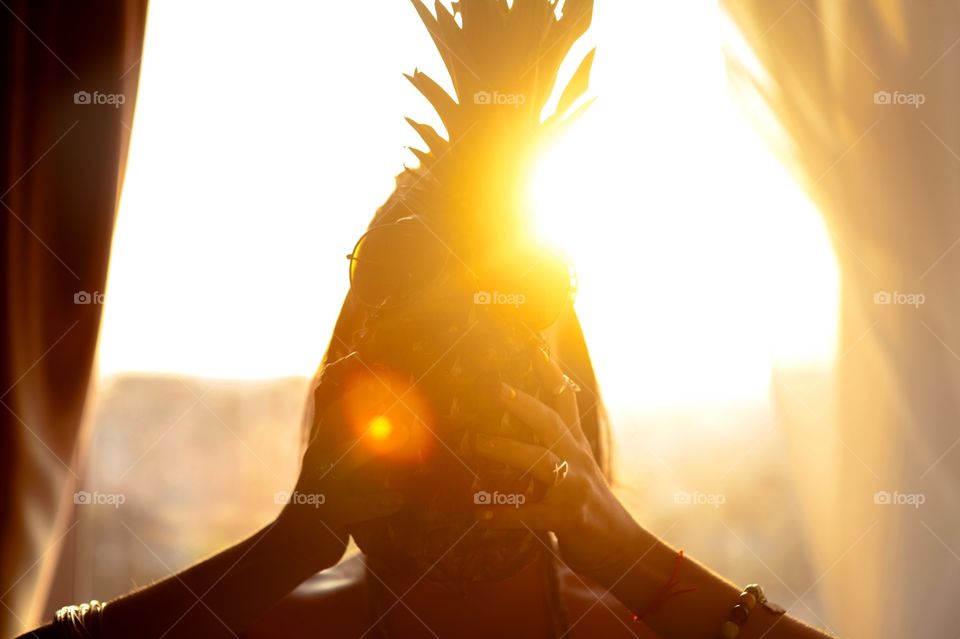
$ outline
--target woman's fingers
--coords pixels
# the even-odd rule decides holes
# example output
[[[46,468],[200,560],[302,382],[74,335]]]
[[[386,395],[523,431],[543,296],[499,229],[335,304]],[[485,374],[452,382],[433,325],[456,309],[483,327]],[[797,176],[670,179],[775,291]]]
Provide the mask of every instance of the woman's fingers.
[[[583,442],[587,441],[582,431],[577,396],[569,381],[556,362],[551,359],[546,350],[538,349],[538,354],[533,358],[535,367],[543,385],[549,393],[553,406],[564,422],[576,436]]]
[[[506,464],[525,473],[530,473],[538,480],[551,486],[555,482],[554,471],[562,461],[559,456],[544,447],[527,444],[506,438],[478,435],[475,442],[477,452],[483,456]]]
[[[547,405],[525,392],[517,390],[506,384],[502,384],[502,401],[507,411],[511,413],[533,429],[546,447],[558,453],[563,457],[572,453],[569,446],[573,441],[571,433],[559,414]]]
[[[521,529],[525,528],[543,531],[555,531],[562,522],[562,518],[555,507],[542,504],[534,504],[527,506],[515,507],[503,507],[483,509],[475,512],[475,518],[480,524],[493,529]]]

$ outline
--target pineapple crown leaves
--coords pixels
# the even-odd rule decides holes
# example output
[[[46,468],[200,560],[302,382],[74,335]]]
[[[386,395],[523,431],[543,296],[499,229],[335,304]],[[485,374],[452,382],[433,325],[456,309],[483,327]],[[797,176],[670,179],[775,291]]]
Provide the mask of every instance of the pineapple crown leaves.
[[[530,119],[537,125],[542,110],[553,91],[560,67],[573,45],[589,28],[592,16],[593,0],[566,0],[561,18],[556,16],[557,0],[516,0],[510,8],[505,0],[462,0],[453,3],[452,15],[440,0],[435,0],[435,17],[421,0],[411,0],[440,53],[453,84],[457,102],[430,77],[417,71],[406,77],[434,107],[453,141],[462,135],[472,124],[488,115],[490,105],[483,102],[484,93],[499,92],[523,102],[515,115],[517,120]],[[594,55],[592,49],[585,57],[562,93],[555,113],[548,121],[560,119],[586,91]],[[434,148],[430,139],[424,141],[436,152],[444,148]],[[461,16],[462,28],[455,20],[456,13]],[[422,126],[411,122],[420,134]]]
[[[435,109],[449,137],[444,138],[433,127],[405,118],[427,145],[427,150],[409,149],[419,159],[419,168],[408,168],[398,178],[398,191],[404,191],[407,199],[431,200],[447,211],[467,206],[488,211],[513,208],[528,173],[533,156],[541,145],[581,115],[593,101],[573,108],[587,90],[595,49],[588,52],[560,94],[554,113],[542,119],[543,111],[555,89],[559,69],[574,43],[590,28],[594,0],[565,0],[560,18],[557,14],[558,0],[514,0],[511,6],[506,0],[461,0],[452,3],[452,14],[440,0],[435,1],[435,16],[421,0],[411,1],[439,51],[454,87],[455,99],[427,75],[417,70],[405,76]]]

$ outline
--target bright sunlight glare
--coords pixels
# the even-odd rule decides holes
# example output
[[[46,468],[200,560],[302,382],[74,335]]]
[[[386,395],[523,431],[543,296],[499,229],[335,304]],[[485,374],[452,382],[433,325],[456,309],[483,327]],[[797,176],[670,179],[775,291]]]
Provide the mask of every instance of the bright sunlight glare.
[[[370,21],[365,3],[287,2],[270,10],[225,2],[193,3],[181,0],[151,4],[131,149],[114,242],[99,356],[101,375],[146,371],[230,378],[258,378],[311,374],[323,353],[347,287],[345,256],[376,208],[388,196],[403,162],[416,162],[403,148],[418,141],[401,116],[437,123],[428,105],[400,75],[418,66],[450,90],[440,58],[408,3],[377,3],[378,19]],[[565,65],[567,76],[591,46],[598,46],[590,94],[599,98],[577,125],[544,156],[530,194],[540,229],[574,257],[580,284],[577,306],[608,403],[623,407],[719,398],[759,397],[767,392],[772,361],[801,365],[828,364],[834,351],[838,288],[835,258],[816,210],[738,112],[728,93],[721,51],[719,7],[705,3],[598,3],[592,28]],[[249,47],[250,33],[256,33],[261,46]]]
[[[389,437],[393,429],[389,419],[385,416],[380,415],[374,418],[370,423],[367,430],[368,435],[373,438],[379,440],[384,440]]]

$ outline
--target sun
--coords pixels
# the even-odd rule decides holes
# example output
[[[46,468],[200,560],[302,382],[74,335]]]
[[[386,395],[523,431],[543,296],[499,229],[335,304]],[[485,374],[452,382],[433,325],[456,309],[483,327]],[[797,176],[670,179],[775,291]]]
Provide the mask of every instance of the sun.
[[[569,134],[555,139],[548,145],[542,148],[536,159],[526,194],[526,203],[530,217],[529,221],[533,234],[540,240],[571,255],[585,250],[583,224],[588,213],[596,207],[596,199],[591,197],[590,184],[594,182],[590,163],[582,160],[590,151],[582,145],[580,136]]]
[[[571,129],[542,151],[535,165],[526,197],[533,234],[569,254],[578,274],[577,310],[607,396],[617,402],[660,404],[705,399],[762,397],[768,392],[772,363],[792,365],[822,365],[833,359],[839,291],[837,262],[822,217],[791,176],[736,113],[731,113],[712,141],[697,148],[698,157],[677,156],[689,164],[704,164],[694,172],[682,164],[661,168],[654,159],[639,160],[640,149],[624,148],[617,154],[607,152],[621,135],[621,118],[605,113],[599,103]],[[630,363],[624,353],[642,358],[642,364]]]

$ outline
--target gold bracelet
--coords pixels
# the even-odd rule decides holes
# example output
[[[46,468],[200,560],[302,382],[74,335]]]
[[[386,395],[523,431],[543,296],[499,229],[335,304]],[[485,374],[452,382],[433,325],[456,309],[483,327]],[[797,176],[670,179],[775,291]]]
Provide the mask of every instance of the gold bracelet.
[[[738,597],[738,601],[731,610],[728,619],[721,625],[719,635],[721,639],[736,639],[740,633],[740,629],[747,621],[750,613],[758,604],[775,614],[782,614],[786,611],[780,606],[768,601],[761,587],[757,584],[749,584],[741,591]]]

